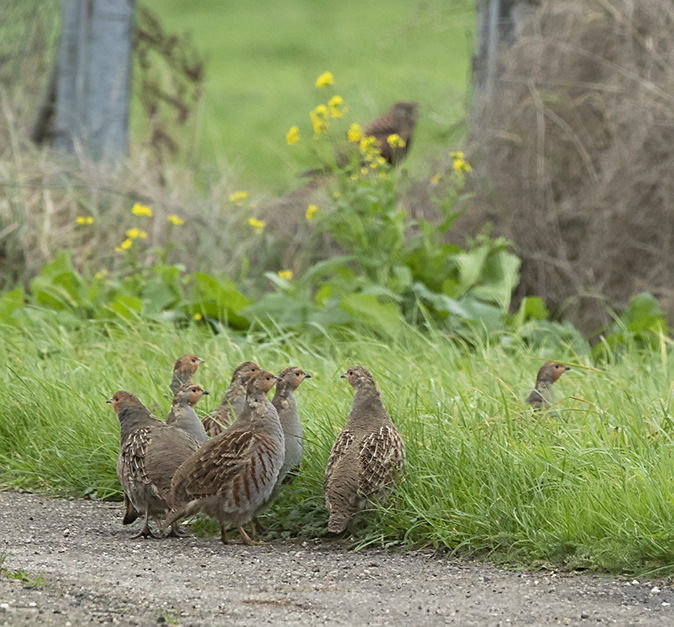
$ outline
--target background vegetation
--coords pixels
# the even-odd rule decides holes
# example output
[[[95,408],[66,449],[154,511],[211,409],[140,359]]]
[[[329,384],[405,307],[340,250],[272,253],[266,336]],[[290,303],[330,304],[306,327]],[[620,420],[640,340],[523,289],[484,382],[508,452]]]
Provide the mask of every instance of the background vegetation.
[[[0,268],[3,278],[0,313],[0,482],[57,494],[119,499],[115,467],[119,432],[115,417],[103,401],[121,387],[168,412],[167,386],[174,358],[191,351],[207,359],[197,378],[212,394],[198,409],[203,413],[216,406],[237,363],[249,358],[274,371],[297,364],[314,375],[297,393],[308,440],[303,471],[266,518],[273,536],[322,535],[326,524],[321,482],[328,452],[349,410],[351,395],[338,374],[356,362],[371,369],[409,450],[406,476],[392,503],[359,522],[353,546],[434,546],[528,565],[565,564],[568,568],[673,575],[672,343],[665,313],[658,299],[634,287],[615,310],[602,308],[602,333],[590,343],[567,319],[550,317],[546,301],[528,287],[513,301],[521,273],[530,276],[533,257],[501,237],[490,237],[481,208],[491,192],[490,181],[515,183],[516,173],[493,165],[516,163],[531,145],[485,125],[486,140],[468,157],[455,151],[460,131],[472,15],[465,3],[343,5],[295,2],[260,13],[234,7],[223,23],[208,16],[213,3],[141,3],[156,10],[161,20],[144,13],[138,23],[152,45],[140,49],[133,154],[113,170],[79,155],[68,161],[32,144],[29,131],[52,52],[58,3],[47,5],[24,42],[30,52],[16,58],[0,92]],[[330,161],[350,122],[367,120],[404,96],[421,101],[423,114],[409,160],[397,172],[360,153],[317,184],[295,180],[295,172]],[[522,404],[542,363],[551,358],[573,367],[557,385],[556,415],[536,415]],[[308,112],[337,92],[351,111],[314,141]],[[315,88],[316,76],[327,69],[336,75],[333,91]],[[622,10],[617,0],[587,22],[593,27]],[[285,132],[297,123],[303,141],[288,147]],[[183,98],[170,108],[152,83]],[[533,128],[527,107],[513,107],[525,130]],[[172,29],[192,28],[192,41],[170,39]],[[548,121],[564,112],[532,107]],[[165,54],[170,40],[181,53],[171,60]],[[511,143],[489,155],[490,141]],[[559,161],[559,172],[577,172]]]

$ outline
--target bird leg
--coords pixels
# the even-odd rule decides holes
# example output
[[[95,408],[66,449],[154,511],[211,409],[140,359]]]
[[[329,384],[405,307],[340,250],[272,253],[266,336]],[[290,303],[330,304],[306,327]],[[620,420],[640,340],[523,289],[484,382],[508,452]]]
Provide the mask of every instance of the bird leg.
[[[261,535],[265,533],[267,529],[260,521],[256,516],[251,522],[251,529],[254,539],[257,539],[258,532]]]
[[[221,522],[220,526],[221,536],[221,541],[224,545],[228,545],[229,543],[225,529],[224,525]]]
[[[238,529],[241,535],[244,544],[250,546],[259,545],[263,545],[267,543],[260,541],[252,541],[242,526],[238,526]]]
[[[176,522],[170,525],[170,530],[168,534],[164,535],[164,537],[181,538],[190,537],[190,533],[185,530],[180,524]]]
[[[149,509],[145,515],[144,523],[143,527],[139,533],[131,537],[131,539],[136,539],[142,537],[146,538],[150,537],[155,538],[159,538],[159,536],[155,535],[152,531],[149,526]]]

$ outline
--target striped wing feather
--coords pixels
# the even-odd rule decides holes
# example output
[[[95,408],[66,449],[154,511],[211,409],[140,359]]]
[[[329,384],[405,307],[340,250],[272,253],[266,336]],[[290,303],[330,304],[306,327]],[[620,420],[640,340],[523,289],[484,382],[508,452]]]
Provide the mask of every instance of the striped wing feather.
[[[363,441],[358,460],[358,493],[362,496],[372,495],[385,488],[392,488],[396,480],[402,473],[405,456],[405,449],[404,444],[397,430],[393,427],[387,425],[379,428],[379,430],[371,434]]]

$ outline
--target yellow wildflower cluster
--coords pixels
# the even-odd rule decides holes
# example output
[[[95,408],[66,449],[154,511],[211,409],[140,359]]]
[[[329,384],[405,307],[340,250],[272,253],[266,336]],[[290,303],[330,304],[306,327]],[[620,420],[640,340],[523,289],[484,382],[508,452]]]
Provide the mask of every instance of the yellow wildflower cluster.
[[[320,136],[321,132],[325,131],[329,127],[328,116],[328,107],[322,104],[317,106],[314,110],[310,112],[310,115],[314,132],[316,137]]]
[[[122,252],[131,248],[133,243],[131,239],[127,239],[122,242],[120,246],[116,247],[115,248],[115,252],[121,253]]]
[[[472,167],[465,160],[465,155],[461,150],[456,152],[450,152],[449,155],[453,160],[453,169],[456,174],[463,177],[463,172],[468,172],[472,171]]]
[[[299,141],[299,128],[296,126],[292,126],[288,132],[286,136],[288,145],[293,145]]]
[[[315,84],[316,87],[320,88],[324,88],[334,84],[334,80],[333,76],[331,72],[323,72],[318,78]]]
[[[148,236],[146,232],[134,227],[126,231],[126,235],[128,239],[132,240],[140,238],[144,239]]]
[[[439,183],[442,177],[440,173],[436,174],[431,178],[431,185],[435,186],[436,185]]]
[[[350,127],[347,133],[348,142],[359,142],[362,137],[362,130],[359,124],[353,123]]]
[[[234,203],[239,206],[243,206],[243,201],[248,197],[248,193],[245,191],[238,191],[229,195],[229,201]]]
[[[259,220],[253,217],[249,218],[248,222],[254,229],[257,234],[261,234],[263,232],[265,225],[265,221]]]
[[[344,114],[348,112],[348,108],[342,106],[344,102],[342,96],[335,95],[328,101],[328,105],[330,112],[330,116],[333,118],[342,118]]]
[[[100,280],[108,276],[108,271],[107,269],[103,269],[103,270],[98,272],[95,274],[95,278]]]
[[[388,136],[387,139],[388,144],[393,148],[401,148],[405,147],[406,143],[398,134],[395,133]]]
[[[184,224],[184,222],[179,216],[172,214],[167,216],[167,218],[170,223],[175,226],[179,226],[183,224]]]
[[[79,216],[76,219],[77,224],[84,225],[89,225],[93,224],[93,217],[87,216],[89,217]]]
[[[313,220],[318,209],[317,206],[312,204],[313,205],[309,205],[306,211],[305,216],[307,221],[311,221]]]
[[[280,279],[288,281],[293,279],[293,274],[292,270],[283,270],[278,272],[278,275]]]
[[[132,213],[137,216],[152,217],[152,211],[149,207],[139,204],[141,203],[136,203],[132,209]]]

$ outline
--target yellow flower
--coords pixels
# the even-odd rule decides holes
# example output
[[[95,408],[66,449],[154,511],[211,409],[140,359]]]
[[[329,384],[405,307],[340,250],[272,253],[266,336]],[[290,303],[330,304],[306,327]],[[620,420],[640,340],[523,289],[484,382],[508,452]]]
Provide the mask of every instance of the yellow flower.
[[[136,203],[132,209],[132,213],[137,216],[153,217],[152,211],[149,207],[139,204],[141,203]]]
[[[120,247],[116,247],[115,250],[117,252],[122,252],[123,250],[127,250],[132,247],[132,243],[133,243],[131,239],[126,239],[121,243]]]
[[[343,99],[341,96],[335,95],[328,101],[328,105],[330,112],[332,118],[342,118],[344,113],[348,112],[348,108],[342,108],[343,103]]]
[[[379,178],[381,179],[385,179],[386,177],[386,172],[381,171],[380,173],[379,171]]]
[[[243,205],[243,200],[248,197],[247,191],[238,191],[229,195],[229,201],[241,206]]]
[[[140,229],[136,228],[132,228],[128,230],[127,229],[126,234],[127,238],[132,239],[130,240],[136,239],[139,237],[143,237],[140,233],[144,233]],[[147,237],[147,236],[146,232],[144,236]]]
[[[441,179],[441,174],[435,174],[431,179],[431,185],[437,185]]]
[[[179,216],[171,214],[172,215],[168,215],[168,219],[171,224],[177,226],[184,224],[184,222]]]
[[[263,232],[265,225],[265,221],[259,220],[255,218],[249,218],[248,222],[254,229],[257,234],[261,234]]]
[[[316,82],[315,86],[319,88],[324,88],[330,85],[334,85],[334,80],[333,76],[331,72],[325,72],[319,76]]]
[[[201,320],[203,316],[202,315],[200,312],[198,312],[194,314],[193,318],[196,322],[197,321]]]
[[[357,174],[354,174],[350,176],[350,180],[355,181],[357,181],[359,177]]]
[[[362,137],[360,140],[360,151],[366,153],[372,149],[376,140],[375,136],[370,136],[366,137]]]
[[[360,142],[362,135],[362,131],[360,125],[354,122],[349,129],[347,133],[349,143],[350,142]]]
[[[96,279],[101,279],[105,278],[108,274],[108,273],[107,269],[103,269],[103,270],[96,273],[95,276]]]
[[[93,217],[87,217],[79,216],[76,218],[76,222],[81,225],[89,225],[93,224]]]
[[[368,169],[364,167],[362,168],[361,169],[361,173],[363,176],[367,175],[368,171]]]
[[[310,112],[310,115],[315,136],[319,136],[323,130],[326,130],[329,126],[327,121],[328,117],[328,108],[322,104],[317,106],[314,110]]]
[[[405,147],[406,143],[398,134],[395,133],[388,136],[387,139],[388,144],[393,148],[400,148]]]
[[[293,276],[293,274],[292,270],[282,270],[284,271],[279,271],[278,274],[279,278],[287,281],[292,280]]]
[[[307,221],[312,221],[318,209],[316,205],[309,205],[306,211],[305,216]]]
[[[296,126],[292,126],[288,132],[286,136],[288,145],[293,145],[299,141],[299,128]]]
[[[465,160],[465,156],[463,151],[454,151],[456,152],[451,152],[450,151],[449,156],[453,159]]]

